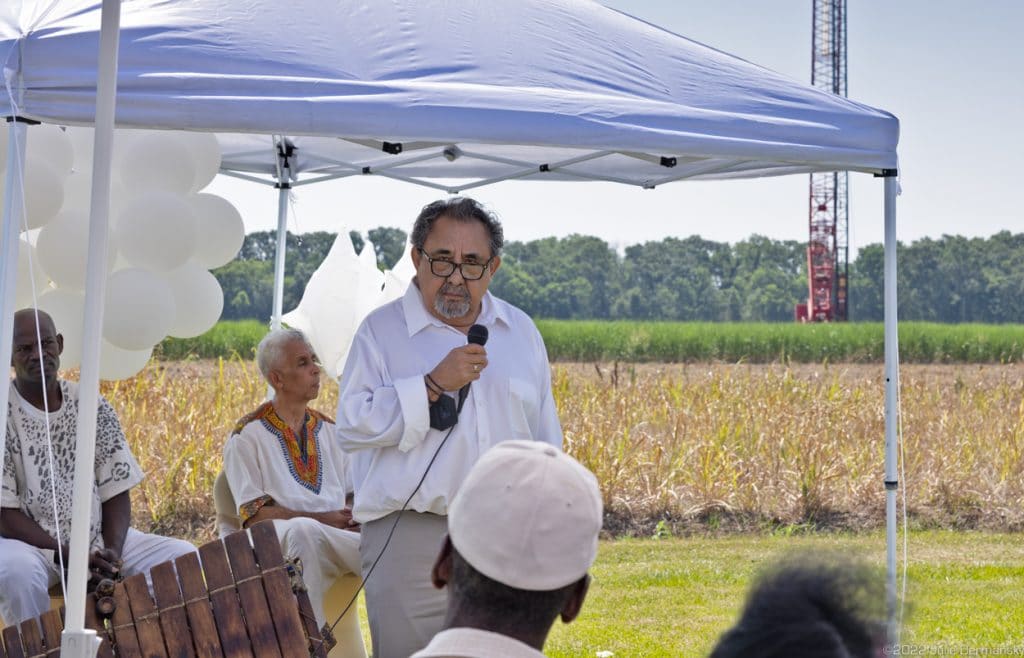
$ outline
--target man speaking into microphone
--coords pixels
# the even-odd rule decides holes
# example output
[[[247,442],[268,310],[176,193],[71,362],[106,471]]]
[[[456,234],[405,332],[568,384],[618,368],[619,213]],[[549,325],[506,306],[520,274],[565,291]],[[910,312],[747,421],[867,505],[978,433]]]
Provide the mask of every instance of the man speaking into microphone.
[[[500,265],[504,231],[496,217],[472,198],[452,197],[425,206],[412,227],[410,255],[417,272],[404,296],[371,312],[357,331],[342,375],[336,426],[344,449],[351,453],[355,492],[353,518],[363,525],[360,550],[374,658],[403,658],[425,646],[442,627],[446,606],[446,591],[433,588],[430,573],[438,549],[447,531],[447,508],[471,467],[493,444],[512,439],[541,440],[561,448],[562,436],[550,385],[550,372],[545,346],[532,320],[522,311],[488,293],[487,288]]]

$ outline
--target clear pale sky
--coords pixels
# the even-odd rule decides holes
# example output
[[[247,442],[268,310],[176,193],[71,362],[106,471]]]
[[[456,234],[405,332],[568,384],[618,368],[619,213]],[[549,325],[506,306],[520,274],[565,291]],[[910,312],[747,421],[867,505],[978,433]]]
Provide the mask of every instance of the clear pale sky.
[[[1024,167],[1024,52],[1019,32],[1024,23],[1024,2],[1013,0],[960,1],[948,0],[849,0],[848,5],[848,86],[850,98],[893,112],[902,122],[899,148],[902,194],[898,202],[898,239],[905,241],[951,234],[986,237],[1001,230],[1024,231],[1021,175]],[[795,176],[744,181],[680,182],[649,191],[608,183],[561,183],[509,182],[474,190],[473,194],[500,214],[510,241],[579,233],[596,235],[617,246],[672,236],[700,235],[711,240],[737,242],[756,232],[777,239],[806,240],[808,176]],[[810,82],[811,0],[605,0],[604,4],[804,82]],[[420,206],[439,197],[438,191],[367,176],[295,189],[289,228],[294,231],[353,229],[363,231],[382,225],[408,229]],[[850,242],[853,249],[882,240],[881,183],[866,174],[850,174]],[[243,214],[248,232],[276,227],[276,190],[220,176],[208,190],[230,198]]]

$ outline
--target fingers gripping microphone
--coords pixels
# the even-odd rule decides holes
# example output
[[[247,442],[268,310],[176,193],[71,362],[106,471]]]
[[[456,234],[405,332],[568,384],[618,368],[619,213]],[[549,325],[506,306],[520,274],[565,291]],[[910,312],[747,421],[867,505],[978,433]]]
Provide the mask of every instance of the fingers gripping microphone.
[[[474,324],[469,328],[467,338],[468,343],[482,346],[486,344],[489,334],[488,330],[484,325]],[[470,387],[470,383],[468,383],[459,390],[457,412],[461,412],[464,402],[468,395]]]

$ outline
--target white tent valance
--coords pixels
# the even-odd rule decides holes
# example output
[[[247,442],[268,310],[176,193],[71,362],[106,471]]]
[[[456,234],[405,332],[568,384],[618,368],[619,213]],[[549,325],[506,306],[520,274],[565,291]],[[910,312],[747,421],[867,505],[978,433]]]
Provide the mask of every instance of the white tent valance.
[[[123,6],[119,58],[117,126],[241,133],[221,135],[226,170],[274,174],[278,165],[270,139],[253,135],[289,135],[297,148],[291,174],[361,175],[365,172],[423,179],[462,179],[460,190],[483,178],[535,176],[558,180],[589,178],[652,186],[684,178],[724,178],[840,170],[876,172],[896,167],[897,120],[888,113],[824,92],[595,3],[570,0],[524,0],[513,2],[294,1],[254,0],[243,4],[230,0],[132,0]],[[94,0],[12,1],[0,8],[0,60],[13,103],[0,93],[0,113],[60,124],[91,124],[94,117],[100,3]]]

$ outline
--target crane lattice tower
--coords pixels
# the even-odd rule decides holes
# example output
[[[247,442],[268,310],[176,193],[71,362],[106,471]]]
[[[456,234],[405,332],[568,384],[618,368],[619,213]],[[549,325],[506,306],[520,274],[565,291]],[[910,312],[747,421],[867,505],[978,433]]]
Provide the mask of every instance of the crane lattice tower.
[[[811,321],[847,320],[848,316],[848,178],[846,171],[810,174],[809,217],[809,238],[807,252],[809,294],[807,304],[797,306],[798,320]],[[847,93],[846,0],[813,0],[812,73],[812,86],[845,97]]]

